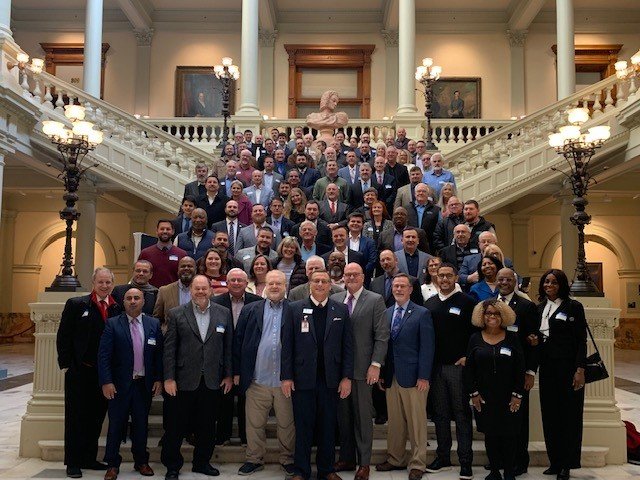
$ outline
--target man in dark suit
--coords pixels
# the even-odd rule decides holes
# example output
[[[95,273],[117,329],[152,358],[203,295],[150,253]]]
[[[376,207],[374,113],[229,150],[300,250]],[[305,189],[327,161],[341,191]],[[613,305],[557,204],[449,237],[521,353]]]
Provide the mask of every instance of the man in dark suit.
[[[478,246],[479,252],[465,256],[459,271],[460,285],[468,290],[473,284],[479,281],[478,267],[484,254],[484,251],[488,245],[497,245],[497,238],[495,234],[486,230],[480,234],[478,238]],[[509,258],[505,257],[504,262],[504,266],[513,269],[513,261]]]
[[[363,255],[365,264],[364,268],[365,278],[365,286],[368,286],[372,277],[376,265],[378,261],[378,253],[376,247],[375,242],[372,238],[363,236],[362,233],[364,226],[365,219],[363,213],[355,212],[349,215],[348,222],[349,237],[348,239],[350,248],[354,249]]]
[[[350,248],[348,242],[348,230],[346,226],[338,226],[331,231],[334,248],[329,252],[325,253],[322,257],[328,266],[329,257],[332,252],[339,252],[343,254],[345,258],[345,263],[357,263],[362,266],[363,270],[366,268],[366,260],[363,254]]]
[[[183,197],[191,196],[197,198],[206,195],[206,189],[205,185],[207,177],[209,172],[206,164],[202,162],[196,164],[195,169],[196,176],[196,180],[190,182],[185,185]]]
[[[211,290],[210,281],[204,275],[197,275],[191,283],[192,302],[175,308],[168,313],[168,329],[165,337],[163,361],[164,373],[164,389],[175,403],[171,409],[172,415],[167,416],[161,456],[162,463],[167,467],[166,480],[177,480],[184,460],[180,452],[180,447],[190,425],[196,424],[192,471],[211,476],[218,476],[220,472],[209,463],[214,449],[215,414],[218,409],[221,387],[224,394],[228,393],[232,386],[232,348],[233,322],[230,310],[209,301]]]
[[[408,217],[408,225],[420,228],[426,232],[428,243],[428,250],[425,250],[426,253],[435,253],[434,240],[434,234],[440,214],[440,208],[429,200],[429,195],[430,187],[420,182],[414,189],[415,197],[415,201],[407,207]]]
[[[448,263],[455,266],[457,270],[461,267],[465,257],[479,253],[479,249],[477,246],[470,244],[471,234],[471,229],[465,224],[460,224],[455,226],[453,233],[454,235],[454,242],[450,245],[444,247],[439,251],[438,255],[441,259],[443,263]]]
[[[239,436],[242,444],[246,444],[245,400],[244,395],[239,388],[234,387],[229,394],[222,398],[217,414],[216,444],[224,444],[230,441],[232,433],[235,400],[237,397],[237,412]],[[229,271],[227,277],[228,293],[214,296],[211,301],[228,309],[232,313],[233,327],[237,325],[240,314],[244,306],[261,300],[260,296],[247,292],[248,278],[246,272],[237,268]]]
[[[153,275],[153,267],[150,261],[144,260],[137,260],[133,267],[133,275],[131,281],[127,284],[115,286],[111,294],[118,305],[123,308],[124,304],[123,302],[126,291],[133,287],[142,291],[144,295],[144,301],[143,312],[148,315],[152,315],[159,289],[149,283]]]
[[[116,480],[122,459],[119,453],[120,446],[129,416],[131,416],[131,449],[134,459],[134,469],[144,476],[153,476],[154,472],[149,465],[149,454],[147,450],[148,418],[152,397],[160,394],[162,390],[162,349],[163,339],[159,320],[142,313],[145,300],[143,292],[132,286],[124,294],[124,313],[108,319],[100,343],[98,355],[98,375],[103,394],[108,401],[109,426],[105,451],[105,461],[109,468],[105,475],[104,480]]]
[[[462,202],[456,197],[454,196],[449,198],[447,204],[447,208],[449,212],[447,216],[440,219],[434,233],[434,245],[437,251],[452,244],[454,239],[454,227],[465,222],[462,210]]]
[[[224,211],[227,198],[224,192],[219,191],[220,184],[218,178],[210,175],[207,179],[205,184],[207,191],[205,195],[198,198],[197,207],[204,209],[207,214],[207,228],[210,229],[213,224],[224,219],[225,215]]]
[[[58,366],[65,374],[64,386],[65,404],[64,460],[67,476],[71,478],[82,478],[82,469],[106,470],[107,466],[97,461],[98,440],[108,405],[98,382],[97,354],[100,340],[107,318],[118,315],[122,310],[111,295],[114,282],[113,272],[105,268],[97,268],[93,274],[92,281],[93,289],[90,295],[71,298],[67,301],[63,310],[57,335]]]
[[[303,152],[296,155],[296,166],[300,176],[300,187],[304,192],[307,198],[311,198],[315,182],[321,178],[320,172],[313,168],[308,167],[308,158]]]
[[[305,207],[305,219],[313,223],[316,227],[317,232],[316,235],[316,242],[319,244],[328,245],[332,245],[331,236],[331,231],[325,221],[319,218],[319,203],[314,200],[309,200]],[[301,223],[294,226],[291,231],[291,235],[297,237],[300,243],[303,240],[300,235],[299,229],[300,230]]]
[[[398,260],[398,267],[400,271],[418,279],[421,285],[426,281],[428,263],[432,256],[418,249],[418,235],[415,227],[407,227],[403,232],[403,249],[394,252]]]
[[[310,294],[310,283],[308,282],[289,290],[288,299],[292,302],[307,299]],[[326,269],[325,260],[319,256],[316,255],[309,257],[305,263],[305,269],[307,278],[309,278],[314,271]],[[330,294],[331,295],[341,292],[343,289],[335,285],[331,285]]]
[[[191,226],[191,215],[196,206],[197,198],[191,195],[188,195],[183,198],[181,205],[181,211],[178,215],[172,222],[174,226],[174,236],[187,231]]]
[[[192,214],[192,225],[189,230],[178,235],[173,243],[179,248],[185,251],[193,258],[197,261],[203,256],[212,245],[214,237],[213,231],[207,228],[207,214],[205,210],[201,208],[196,208]]]
[[[386,153],[386,162],[385,171],[396,179],[396,187],[399,188],[410,183],[409,174],[406,166],[397,162],[398,150],[393,146],[388,146]]]
[[[386,308],[382,296],[364,289],[365,276],[362,269],[358,264],[350,263],[345,268],[344,274],[346,291],[335,294],[330,298],[346,305],[349,311],[354,341],[354,374],[352,384],[352,393],[350,397],[339,402],[338,419],[340,438],[340,455],[334,471],[346,471],[355,469],[356,459],[359,468],[355,476],[358,480],[368,480],[371,460],[373,433],[371,418],[372,406],[372,385],[377,385],[381,367],[384,362],[389,336],[389,328],[384,315]]]
[[[372,185],[379,191],[379,199],[384,202],[388,211],[392,213],[397,192],[395,177],[385,171],[386,163],[385,157],[375,157],[374,164],[374,170],[372,174]]]
[[[348,397],[351,391],[351,381],[354,370],[354,356],[352,332],[347,307],[329,298],[331,281],[328,272],[319,269],[310,276],[311,292],[310,298],[292,303],[293,321],[285,324],[282,340],[281,377],[283,394],[288,398],[292,396],[296,435],[294,462],[295,480],[308,480],[311,475],[311,450],[315,436],[318,446],[316,460],[318,478],[330,480],[341,480],[334,471],[335,447],[335,433],[338,399]]]
[[[528,445],[529,437],[529,393],[534,384],[539,361],[537,344],[535,340],[540,329],[540,321],[535,304],[522,296],[515,291],[517,284],[517,276],[511,268],[503,268],[498,272],[497,279],[499,294],[498,299],[508,304],[516,314],[516,321],[514,325],[506,328],[517,333],[524,353],[525,363],[524,393],[520,407],[521,425],[517,438],[514,475],[520,475],[527,472],[529,463]]]
[[[293,465],[293,455],[295,443],[295,431],[291,399],[285,397],[280,386],[280,358],[283,325],[293,321],[289,300],[285,299],[286,287],[286,275],[278,270],[272,270],[266,275],[265,299],[253,302],[242,309],[234,335],[233,361],[234,375],[234,384],[246,398],[246,413],[248,419],[246,461],[239,471],[239,475],[249,475],[264,468],[266,449],[266,428],[270,410],[274,409],[276,418],[278,442],[280,446],[280,463],[290,477],[294,474]]]
[[[427,429],[426,406],[435,349],[434,331],[431,316],[428,310],[411,302],[410,297],[412,288],[410,276],[401,273],[394,277],[392,288],[396,304],[386,310],[386,319],[390,326],[390,336],[383,376],[383,384],[386,389],[389,417],[387,441],[388,445],[388,456],[386,461],[375,468],[379,471],[385,471],[410,469],[409,480],[420,480],[426,468],[427,452]],[[408,438],[411,443],[411,454],[407,456],[406,445]]]
[[[392,219],[394,228],[386,230],[380,233],[379,240],[379,250],[388,249],[396,251],[402,248],[402,243],[403,231],[408,225],[408,215],[407,210],[403,207],[398,207],[393,210]],[[426,252],[429,247],[426,233],[421,228],[415,227],[419,238],[418,249]]]
[[[387,249],[380,252],[379,259],[384,274],[374,278],[371,282],[369,289],[370,290],[383,296],[387,307],[392,306],[395,301],[392,292],[392,285],[393,277],[400,272],[397,258],[393,252]],[[412,284],[411,301],[423,307],[423,299],[418,281],[415,277],[412,277]]]
[[[228,234],[229,248],[229,254],[233,257],[237,251],[236,246],[241,229],[247,226],[238,221],[238,203],[234,200],[227,200],[225,207],[225,219],[212,224],[210,228],[212,232],[224,231]]]
[[[370,188],[376,188],[376,192],[378,190],[374,185],[371,178],[372,169],[368,162],[364,162],[359,165],[359,179],[350,186],[350,204],[355,208],[360,207],[364,205],[364,193]],[[378,196],[379,198],[379,191]]]
[[[280,238],[284,239],[285,237],[289,236],[294,225],[294,222],[287,218],[283,214],[283,200],[279,197],[274,197],[271,201],[269,208],[270,214],[266,219],[266,222],[273,228],[274,232],[280,234]]]
[[[346,219],[350,207],[345,203],[341,202],[339,198],[340,194],[337,184],[329,183],[325,190],[325,199],[319,201],[320,218],[330,225],[336,225]]]

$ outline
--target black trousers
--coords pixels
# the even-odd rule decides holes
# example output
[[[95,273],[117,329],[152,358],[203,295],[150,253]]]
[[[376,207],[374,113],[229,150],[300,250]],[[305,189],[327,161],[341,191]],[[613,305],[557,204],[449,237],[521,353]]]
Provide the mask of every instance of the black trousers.
[[[220,390],[212,390],[207,387],[202,377],[197,390],[191,391],[178,390],[174,405],[170,407],[171,415],[165,415],[164,421],[166,430],[163,440],[161,459],[167,470],[179,471],[184,464],[184,460],[180,450],[185,435],[189,433],[192,418],[197,419],[195,434],[195,446],[193,456],[193,466],[200,466],[209,464],[215,445],[215,423],[216,413],[219,407]]]
[[[497,471],[503,468],[505,475],[512,475],[514,470],[515,455],[516,447],[516,437],[513,435],[495,435],[485,434],[485,446],[490,465],[492,471]]]
[[[65,455],[64,464],[71,467],[81,467],[92,464],[97,460],[98,440],[107,409],[107,402],[98,383],[98,377],[97,368],[82,365],[78,367],[72,367],[65,374]]]
[[[126,429],[129,416],[131,416],[132,424],[131,431],[132,451],[135,465],[148,464],[149,454],[147,450],[148,424],[148,419],[152,396],[151,392],[147,391],[144,378],[134,381],[128,392],[117,392],[114,399],[108,401],[108,408],[109,424],[104,461],[111,467],[119,467],[122,461],[122,457],[119,453],[121,441],[123,437],[123,429]]]
[[[372,399],[376,417],[382,417],[387,418],[387,409],[386,396],[385,391],[380,390],[377,385],[372,388]]]
[[[221,444],[226,441],[231,439],[232,435],[233,421],[233,417],[237,415],[238,421],[238,427],[241,443],[246,444],[246,426],[245,403],[245,395],[240,393],[240,387],[234,385],[231,391],[227,395],[222,394],[220,402],[220,406],[216,420],[216,443]]]
[[[518,435],[517,436],[516,442],[515,465],[521,469],[527,469],[530,461],[528,450],[529,436],[529,402],[530,392],[526,391],[524,392],[520,408],[520,415],[521,423]]]
[[[315,389],[293,391],[292,398],[296,437],[294,459],[294,467],[296,474],[307,480],[311,477],[311,454],[314,438],[317,439],[317,445],[316,464],[318,472],[317,478],[321,480],[334,471],[333,467],[335,459],[335,435],[337,420],[337,410],[339,397],[336,388],[328,388],[323,380],[319,380]]]
[[[580,468],[580,458],[582,441],[583,425],[584,390],[573,391],[572,383],[576,368],[573,360],[566,360],[550,359],[545,356],[543,351],[539,370],[540,374],[539,380],[540,390],[541,413],[546,447],[551,466],[557,469],[573,469]]]

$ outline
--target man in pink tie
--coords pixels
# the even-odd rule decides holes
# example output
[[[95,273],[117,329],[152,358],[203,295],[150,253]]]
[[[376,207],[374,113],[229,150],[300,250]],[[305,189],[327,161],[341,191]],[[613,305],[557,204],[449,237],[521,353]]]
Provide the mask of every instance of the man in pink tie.
[[[130,415],[131,417],[131,448],[134,460],[134,469],[144,476],[153,476],[154,472],[149,465],[149,456],[147,444],[148,418],[152,397],[162,392],[162,345],[163,339],[159,320],[142,313],[144,302],[144,293],[135,287],[125,291],[123,302],[125,313],[108,319],[100,343],[98,354],[98,376],[103,394],[108,402],[109,425],[104,459],[109,467],[103,479],[113,480],[117,478],[122,458],[119,453],[120,445]]]

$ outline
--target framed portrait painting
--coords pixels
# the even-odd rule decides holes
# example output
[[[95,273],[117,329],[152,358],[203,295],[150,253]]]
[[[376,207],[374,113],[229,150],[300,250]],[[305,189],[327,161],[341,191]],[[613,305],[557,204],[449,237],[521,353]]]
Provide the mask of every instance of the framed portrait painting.
[[[477,77],[442,77],[433,85],[433,118],[481,118],[481,78]]]
[[[222,109],[222,85],[219,79],[214,75],[214,67],[202,66],[177,66],[176,71],[175,112],[175,117],[220,117]],[[232,115],[234,111],[234,104],[235,81],[231,79],[230,90],[230,108]]]

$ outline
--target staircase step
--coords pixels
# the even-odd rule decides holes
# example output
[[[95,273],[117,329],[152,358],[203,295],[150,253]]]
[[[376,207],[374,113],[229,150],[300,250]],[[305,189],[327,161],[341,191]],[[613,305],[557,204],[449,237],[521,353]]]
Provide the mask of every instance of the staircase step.
[[[232,445],[215,447],[212,463],[243,463],[245,459],[245,448],[239,445]],[[605,467],[605,458],[609,450],[609,447],[582,447],[581,463],[583,467]],[[43,440],[38,442],[41,449],[41,459],[47,461],[64,461],[64,442],[60,440]],[[530,466],[545,466],[549,464],[544,442],[529,442]],[[488,463],[483,440],[473,440],[473,446],[474,458],[473,465],[480,467]],[[377,439],[373,441],[372,463],[380,463],[386,460],[386,440]],[[267,443],[266,463],[277,463],[279,454],[278,440],[268,438]],[[151,462],[159,462],[161,449],[158,445],[159,438],[151,437],[148,441],[148,447]],[[124,462],[132,462],[133,458],[130,450],[131,444],[128,442],[121,446],[120,452]],[[185,463],[191,462],[193,447],[185,442],[182,447],[182,453],[185,458]],[[103,458],[106,440],[105,436],[99,439],[99,446],[98,459]],[[428,460],[435,458],[435,442],[431,442],[428,448]],[[451,458],[452,462],[457,465],[456,443],[454,440]]]

